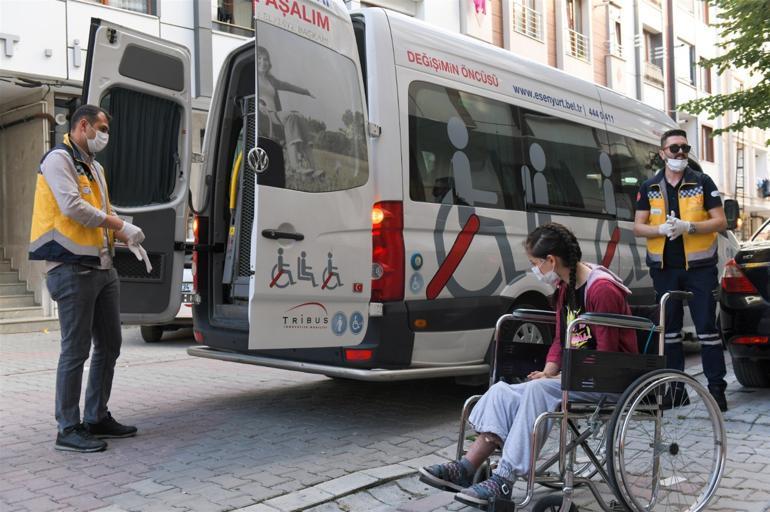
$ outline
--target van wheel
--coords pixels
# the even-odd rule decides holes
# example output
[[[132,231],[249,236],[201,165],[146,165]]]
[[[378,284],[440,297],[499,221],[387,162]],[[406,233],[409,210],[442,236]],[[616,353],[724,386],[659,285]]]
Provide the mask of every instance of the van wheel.
[[[504,328],[502,334],[505,339],[511,339],[507,337],[512,336],[512,341],[520,343],[550,344],[553,338],[552,327],[548,324],[538,324],[530,322],[512,322],[508,328]],[[539,309],[537,307],[525,304],[517,305],[515,309]]]
[[[503,325],[501,332],[501,340],[508,341],[512,340],[519,343],[529,343],[550,345],[553,339],[553,326],[549,324],[540,324],[529,322],[509,322]],[[492,336],[485,358],[486,363],[491,364],[495,345],[494,336]],[[541,307],[535,306],[528,304],[516,304],[511,311],[515,309],[544,309]]]
[[[161,326],[153,325],[142,325],[140,329],[143,340],[148,343],[158,342],[162,339],[163,330]]]

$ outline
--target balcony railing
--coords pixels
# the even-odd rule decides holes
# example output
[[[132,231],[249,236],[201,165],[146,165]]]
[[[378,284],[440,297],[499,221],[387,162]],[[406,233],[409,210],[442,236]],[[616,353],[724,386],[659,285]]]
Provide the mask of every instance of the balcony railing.
[[[517,3],[513,3],[513,28],[515,32],[519,33],[542,42],[543,41],[542,22],[542,14],[533,9]]]
[[[582,60],[588,61],[588,37],[578,32],[568,28],[569,42],[569,46],[568,51],[569,55]]]

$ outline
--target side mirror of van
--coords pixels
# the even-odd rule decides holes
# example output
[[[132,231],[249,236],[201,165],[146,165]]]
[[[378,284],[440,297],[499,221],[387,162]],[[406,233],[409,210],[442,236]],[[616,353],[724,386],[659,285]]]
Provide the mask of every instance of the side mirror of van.
[[[724,208],[725,214],[727,221],[727,228],[730,230],[734,230],[737,228],[737,224],[740,213],[740,209],[738,201],[731,199],[726,199],[724,202]]]

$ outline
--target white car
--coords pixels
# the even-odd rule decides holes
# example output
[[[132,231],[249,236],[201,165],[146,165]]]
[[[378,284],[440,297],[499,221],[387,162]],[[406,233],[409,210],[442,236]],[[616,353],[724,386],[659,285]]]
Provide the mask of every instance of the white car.
[[[142,325],[140,329],[143,340],[148,343],[157,342],[161,340],[164,331],[175,330],[186,328],[191,328],[193,324],[192,313],[193,279],[191,268],[185,267],[181,290],[182,298],[182,302],[175,318],[173,322],[165,324],[149,325]]]

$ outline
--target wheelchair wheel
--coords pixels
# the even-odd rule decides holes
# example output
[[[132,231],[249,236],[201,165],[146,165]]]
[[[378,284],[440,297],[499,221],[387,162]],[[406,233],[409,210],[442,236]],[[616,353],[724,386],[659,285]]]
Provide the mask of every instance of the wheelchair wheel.
[[[537,501],[532,508],[532,512],[560,512],[563,499],[561,495],[557,494],[552,494]],[[570,504],[569,512],[578,512],[578,507],[573,503]]]
[[[716,403],[704,386],[691,377],[679,371],[663,369],[651,372],[641,377],[630,386],[619,400],[608,427],[607,453],[608,473],[617,497],[630,509],[638,512],[671,509],[693,511],[703,511],[717,489],[724,470],[726,451],[726,438],[723,419]]]

